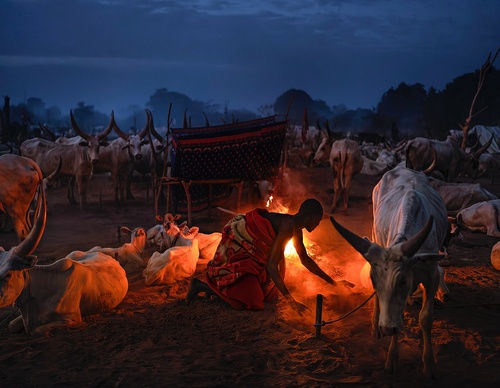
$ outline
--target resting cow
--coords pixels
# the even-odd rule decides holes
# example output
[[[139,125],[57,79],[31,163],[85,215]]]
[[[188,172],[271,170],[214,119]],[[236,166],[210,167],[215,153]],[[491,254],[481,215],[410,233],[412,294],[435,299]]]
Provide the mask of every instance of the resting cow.
[[[46,219],[45,195],[42,189],[37,210],[37,216],[32,229],[24,241],[7,252],[0,252],[0,308],[13,304],[20,309],[21,315],[10,322],[9,327],[10,332],[19,332],[24,329],[29,335],[38,335],[47,334],[51,329],[62,326],[79,324],[82,320],[82,316],[99,313],[115,308],[124,298],[128,289],[128,283],[125,272],[118,262],[107,255],[97,252],[85,256],[79,261],[63,258],[49,265],[36,265],[37,258],[31,255],[41,238],[45,227]]]
[[[143,273],[146,285],[171,284],[189,277],[193,275],[196,269],[196,265],[199,257],[198,240],[186,237],[182,234],[178,234],[175,238],[175,241],[163,252],[154,252],[148,261]]]
[[[440,195],[443,199],[449,216],[455,216],[459,211],[468,207],[476,203],[496,199],[497,196],[482,188],[479,183],[456,183],[446,182],[430,177],[429,180],[431,185]]]
[[[128,276],[142,272],[145,267],[145,263],[143,259],[144,250],[147,244],[146,231],[140,227],[133,230],[122,225],[121,230],[125,233],[130,234],[131,239],[130,243],[126,243],[119,247],[115,248],[96,246],[85,252],[85,253],[96,252],[101,252],[117,260],[123,268]],[[75,251],[66,256],[68,258],[78,260],[81,255],[81,251]]]
[[[500,199],[491,200],[477,203],[469,207],[458,212],[456,219],[457,219],[457,224],[461,227],[468,230],[477,231],[485,233],[489,236],[496,237],[500,237]]]
[[[397,167],[385,174],[375,187],[372,194],[374,220],[372,242],[349,231],[340,225],[331,217],[332,223],[340,233],[367,261],[367,265],[371,265],[370,274],[376,294],[374,301],[374,309],[372,326],[375,337],[392,336],[385,366],[386,370],[392,373],[397,369],[399,354],[398,336],[403,326],[403,312],[408,298],[421,283],[425,289],[419,317],[420,326],[423,333],[423,374],[429,378],[436,378],[437,374],[432,346],[431,333],[433,318],[434,297],[442,280],[437,260],[444,256],[438,253],[446,236],[448,224],[445,206],[442,199],[429,184],[427,178],[422,172],[418,172],[401,167]]]

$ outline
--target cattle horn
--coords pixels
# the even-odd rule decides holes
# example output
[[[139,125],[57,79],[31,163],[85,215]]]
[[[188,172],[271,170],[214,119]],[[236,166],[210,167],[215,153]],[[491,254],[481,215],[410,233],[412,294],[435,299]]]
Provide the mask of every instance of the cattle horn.
[[[184,129],[188,128],[187,113],[188,108],[186,108],[183,115],[183,119],[182,126]]]
[[[206,112],[202,112],[205,119],[205,126],[208,127],[210,126],[208,118],[206,114],[204,113]]]
[[[124,133],[118,126],[116,123],[115,121],[113,127],[115,132],[116,132],[119,137],[126,141],[128,141],[129,136]]]
[[[75,132],[76,133],[84,139],[88,141],[90,140],[90,135],[87,134],[87,133],[80,129],[74,118],[72,111],[70,109],[70,118],[72,126]]]
[[[150,127],[151,120],[152,118],[152,114],[150,110],[146,109],[145,111],[146,111],[147,118],[146,123],[144,127],[140,132],[138,135],[141,138],[139,139],[143,139],[146,136],[147,132]]]
[[[43,124],[39,122],[39,127],[48,135],[49,139],[49,140],[54,142],[56,140],[56,136],[54,134],[48,127]]]
[[[427,238],[432,228],[433,224],[433,216],[431,215],[428,220],[425,226],[415,235],[403,243],[401,245],[401,250],[405,257],[412,257],[420,248]]]
[[[46,203],[45,192],[41,183],[38,189],[38,199],[37,208],[35,213],[36,217],[33,227],[26,238],[17,246],[13,248],[14,253],[21,257],[25,257],[31,255],[38,245],[42,237],[45,228],[46,222]]]
[[[97,135],[98,139],[98,140],[102,140],[106,138],[109,134],[113,128],[113,127],[116,123],[115,122],[114,115],[114,111],[112,110],[110,118],[110,121],[107,127],[104,131]]]
[[[151,115],[151,119],[149,122],[149,131],[159,142],[163,142],[163,138],[162,137],[155,129],[154,124],[154,120],[151,112],[149,110],[145,110],[148,111]]]
[[[488,149],[492,142],[494,137],[494,135],[492,135],[489,141],[486,143],[476,151],[475,152],[473,155],[473,157],[477,159],[483,153]]]
[[[330,220],[335,228],[348,243],[360,253],[363,255],[367,252],[371,245],[370,241],[366,239],[361,237],[345,228],[341,225],[330,215]]]
[[[433,148],[432,147],[433,159],[433,160],[430,166],[429,166],[422,172],[426,175],[430,175],[434,169],[437,163],[437,153],[435,149]]]

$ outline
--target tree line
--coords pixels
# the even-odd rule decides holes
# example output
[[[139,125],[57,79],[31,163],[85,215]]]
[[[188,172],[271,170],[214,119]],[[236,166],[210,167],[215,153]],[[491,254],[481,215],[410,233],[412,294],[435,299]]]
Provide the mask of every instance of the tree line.
[[[193,126],[217,125],[238,121],[244,121],[270,115],[286,115],[292,124],[302,125],[306,111],[309,125],[327,125],[337,132],[367,133],[376,134],[387,139],[397,140],[419,136],[440,139],[445,139],[450,129],[458,129],[461,122],[468,116],[472,101],[478,88],[479,70],[455,78],[440,91],[431,86],[428,90],[420,83],[412,84],[400,83],[396,88],[392,87],[382,95],[376,107],[349,109],[343,104],[329,106],[325,101],[313,99],[306,91],[298,89],[290,89],[278,96],[274,102],[261,105],[257,111],[230,109],[228,101],[224,105],[195,100],[184,94],[163,88],[157,89],[149,98],[144,107],[132,105],[127,108],[127,116],[117,118],[118,125],[131,133],[140,131],[146,120],[144,110],[146,108],[152,111],[156,127],[166,129],[170,118],[170,127]],[[56,106],[47,107],[44,101],[38,97],[30,97],[23,103],[11,105],[8,96],[4,96],[4,105],[1,113],[0,136],[2,142],[12,140],[22,132],[33,128],[37,131],[39,122],[54,130],[57,135],[66,135],[70,130],[69,112],[63,112]],[[475,102],[475,112],[473,125],[478,124],[495,126],[500,124],[500,71],[492,67],[486,76],[486,80]],[[97,132],[109,122],[111,112],[99,112],[95,107],[84,102],[78,102],[72,111],[77,121],[82,128],[90,133]]]

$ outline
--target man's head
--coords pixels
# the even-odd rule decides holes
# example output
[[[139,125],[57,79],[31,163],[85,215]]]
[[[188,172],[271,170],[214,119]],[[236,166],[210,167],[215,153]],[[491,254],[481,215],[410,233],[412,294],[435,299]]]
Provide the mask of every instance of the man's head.
[[[318,200],[311,198],[304,201],[301,205],[299,209],[299,213],[307,219],[307,223],[305,227],[307,231],[311,232],[313,230],[318,226],[323,217],[324,210],[321,204]]]

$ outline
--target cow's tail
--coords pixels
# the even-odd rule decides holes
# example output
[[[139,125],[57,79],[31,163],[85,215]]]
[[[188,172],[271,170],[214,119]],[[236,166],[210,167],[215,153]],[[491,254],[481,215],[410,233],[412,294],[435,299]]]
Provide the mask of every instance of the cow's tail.
[[[412,143],[411,141],[408,141],[405,151],[405,158],[406,162],[405,164],[406,168],[414,169],[413,168],[413,166],[409,157],[410,150]]]
[[[344,146],[340,151],[341,170],[340,173],[340,187],[342,191],[345,187],[345,175],[346,167],[348,160],[349,152]]]

